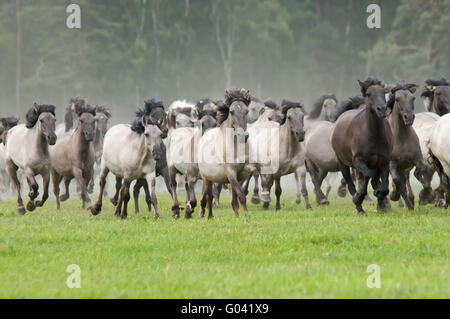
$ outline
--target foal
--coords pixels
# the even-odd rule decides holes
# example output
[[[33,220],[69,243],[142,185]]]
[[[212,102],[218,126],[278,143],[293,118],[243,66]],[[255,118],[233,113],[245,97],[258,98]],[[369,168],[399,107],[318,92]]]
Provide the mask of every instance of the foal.
[[[359,214],[365,213],[361,205],[367,193],[367,187],[370,179],[378,201],[378,210],[382,211],[386,210],[385,198],[389,192],[388,183],[389,167],[393,146],[393,139],[390,125],[386,118],[390,111],[387,107],[385,97],[386,89],[377,78],[370,77],[363,82],[358,81],[367,106],[361,110],[351,110],[346,112],[339,117],[332,135],[332,146],[336,154],[341,172],[347,183],[349,192],[353,196],[353,200]],[[350,172],[350,167],[355,167],[362,182],[357,193]],[[379,183],[381,177],[381,188]]]
[[[43,206],[48,197],[48,190],[50,178],[50,159],[48,146],[56,143],[57,137],[55,133],[55,106],[51,105],[39,105],[35,102],[34,105],[26,114],[26,124],[17,125],[8,131],[6,139],[6,162],[8,173],[17,191],[18,213],[22,215],[26,213],[20,192],[20,183],[17,177],[17,169],[20,168],[24,171],[29,187],[29,196],[30,200],[27,204],[27,210],[32,211],[37,207]],[[38,185],[35,179],[35,175],[42,175],[44,192],[41,201],[34,201],[38,195]]]

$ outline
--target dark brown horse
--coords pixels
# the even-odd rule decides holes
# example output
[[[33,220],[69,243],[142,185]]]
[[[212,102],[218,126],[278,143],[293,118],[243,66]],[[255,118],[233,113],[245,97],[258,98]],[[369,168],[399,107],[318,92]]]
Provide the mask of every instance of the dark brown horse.
[[[332,146],[337,156],[340,169],[347,183],[349,191],[352,196],[359,214],[365,213],[361,205],[367,193],[368,184],[370,180],[378,201],[378,210],[382,211],[386,210],[385,198],[389,192],[388,178],[389,174],[389,167],[393,146],[393,139],[390,125],[386,118],[391,111],[387,106],[385,97],[386,89],[377,78],[370,77],[363,82],[358,81],[367,106],[363,109],[347,111],[338,118],[332,137]],[[350,167],[354,167],[361,182],[357,193],[350,172]]]
[[[389,121],[393,136],[393,148],[390,166],[390,171],[393,181],[393,190],[390,196],[391,200],[398,201],[401,195],[405,202],[408,209],[414,209],[414,196],[409,179],[410,172],[413,167],[417,167],[418,177],[427,192],[431,192],[430,181],[426,178],[427,168],[424,163],[418,137],[412,125],[415,117],[414,112],[414,103],[415,99],[414,95],[417,85],[415,84],[407,84],[403,82],[399,82],[391,89],[391,93],[388,102],[388,108],[392,109],[392,113],[389,118]]]
[[[446,78],[442,77],[442,78],[438,80],[434,80],[430,79],[425,82],[426,84],[423,91],[421,95],[425,99],[424,103],[427,111],[437,113],[440,117],[450,112],[450,83]]]

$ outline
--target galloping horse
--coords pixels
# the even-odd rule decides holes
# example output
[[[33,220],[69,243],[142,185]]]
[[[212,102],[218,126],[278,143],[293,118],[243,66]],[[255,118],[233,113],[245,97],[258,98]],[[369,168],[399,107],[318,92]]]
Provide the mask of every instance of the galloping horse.
[[[96,215],[101,211],[103,195],[106,177],[110,171],[117,177],[123,180],[120,190],[120,194],[116,206],[115,215],[123,219],[127,219],[127,205],[130,198],[129,188],[132,181],[139,179],[145,179],[151,186],[152,195],[151,200],[154,210],[155,218],[159,218],[159,214],[155,189],[155,177],[156,161],[160,159],[162,155],[161,145],[163,144],[161,139],[162,133],[158,126],[150,124],[149,118],[151,113],[148,107],[136,112],[136,118],[132,125],[121,124],[113,126],[105,135],[101,165],[100,182],[100,190],[98,200],[91,208],[91,214]]]
[[[340,169],[355,203],[358,213],[365,213],[361,205],[367,193],[367,187],[370,179],[378,201],[378,210],[386,210],[385,198],[389,192],[388,184],[389,168],[393,145],[391,128],[386,118],[390,111],[387,106],[385,97],[386,89],[377,78],[370,77],[363,82],[358,80],[365,102],[365,108],[360,110],[351,110],[346,112],[339,117],[332,135],[332,146],[337,156]],[[358,177],[361,182],[357,193],[350,172],[350,167],[356,168]],[[381,188],[379,182],[381,177]]]
[[[29,187],[29,196],[30,200],[27,204],[27,209],[32,212],[36,207],[40,207],[44,204],[48,197],[48,190],[50,178],[50,167],[51,163],[48,149],[49,145],[55,145],[57,138],[55,131],[55,106],[51,105],[39,105],[35,102],[34,105],[26,114],[26,124],[17,125],[8,131],[6,139],[6,162],[8,173],[15,187],[18,196],[17,200],[18,204],[18,214],[22,215],[26,213],[23,203],[20,191],[20,183],[17,177],[17,169],[20,168],[24,171]],[[42,175],[44,192],[41,200],[34,201],[38,195],[38,185],[35,179],[36,175]]]
[[[232,206],[236,217],[239,217],[239,203],[241,204],[246,215],[248,215],[245,192],[239,184],[246,179],[251,172],[245,169],[248,163],[248,159],[245,153],[245,149],[248,137],[247,126],[247,120],[248,106],[251,100],[249,92],[243,89],[227,90],[225,94],[225,100],[224,104],[217,108],[217,118],[219,127],[213,128],[204,134],[200,140],[198,153],[199,161],[199,170],[204,184],[205,190],[201,202],[201,216],[204,216],[205,208],[208,204],[209,218],[213,217],[212,210],[213,193],[212,188],[212,183],[229,183],[231,187],[232,197]]]

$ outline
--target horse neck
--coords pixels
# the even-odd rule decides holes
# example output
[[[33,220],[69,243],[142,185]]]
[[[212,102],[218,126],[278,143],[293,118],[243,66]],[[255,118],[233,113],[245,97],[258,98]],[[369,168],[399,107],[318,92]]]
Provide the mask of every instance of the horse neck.
[[[285,122],[285,123],[280,126],[280,130],[279,135],[280,143],[279,147],[280,157],[287,158],[292,158],[297,147],[298,141],[297,143],[293,134],[292,134],[290,125],[288,121]]]
[[[96,129],[94,140],[94,147],[96,151],[99,150],[101,150],[103,143],[103,139],[104,137],[102,132],[97,128]]]
[[[88,150],[90,146],[90,142],[89,142],[86,140],[82,131],[82,127],[81,127],[80,123],[78,123],[73,134],[72,133],[72,137],[77,143],[79,150],[83,151]]]
[[[395,102],[391,116],[390,121],[392,133],[395,139],[400,140],[405,136],[408,131],[408,127],[405,124],[399,111],[398,103],[396,102]]]
[[[367,105],[364,111],[365,113],[365,117],[367,126],[369,129],[370,134],[374,136],[379,136],[383,135],[383,120],[385,119],[381,119],[370,109],[372,108],[368,105]]]
[[[34,142],[33,144],[37,151],[40,151],[46,154],[48,153],[48,145],[46,139],[46,137],[41,132],[40,122],[38,121],[34,127],[30,129],[30,134],[31,138]]]

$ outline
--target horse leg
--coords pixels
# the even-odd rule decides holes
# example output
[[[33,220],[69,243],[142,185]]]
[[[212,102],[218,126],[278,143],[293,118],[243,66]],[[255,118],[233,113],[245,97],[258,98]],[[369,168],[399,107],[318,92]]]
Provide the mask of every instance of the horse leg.
[[[431,181],[435,172],[434,170],[428,167],[420,161],[420,162],[416,164],[416,168],[414,172],[414,175],[419,182],[423,185],[423,189],[419,192],[419,205],[424,205],[429,204],[434,202],[434,195],[433,191],[431,187]]]
[[[35,204],[36,207],[42,207],[44,203],[45,203],[49,196],[49,189],[50,177],[50,173],[48,169],[44,174],[41,175],[43,179],[43,195],[41,199],[42,200],[37,200]]]
[[[142,183],[142,179],[137,179],[133,188],[133,196],[135,207],[135,213],[139,213],[139,194],[141,186],[143,186]]]
[[[295,175],[300,179],[296,182],[301,184],[301,192],[303,197],[305,201],[306,207],[307,209],[311,209],[312,208],[309,200],[307,188],[306,183],[306,167],[304,164],[296,169],[297,174]]]
[[[172,211],[172,217],[175,219],[179,218],[180,212],[179,202],[177,198],[177,171],[175,167],[170,167],[169,171],[170,181],[170,185],[172,194],[173,204],[171,209]]]
[[[319,169],[311,160],[307,159],[305,160],[307,170],[310,174],[314,186],[314,190],[316,197],[316,201],[318,205],[324,205],[329,204],[329,202],[326,197],[321,190],[321,185],[323,180],[326,175],[326,171],[324,174],[323,170]]]
[[[390,173],[389,164],[385,167],[380,169],[381,175],[380,173],[381,179],[381,187],[374,192],[376,193],[374,193],[377,198],[377,210],[383,212],[384,212],[390,209],[388,201],[385,201],[389,192],[389,171]]]
[[[208,181],[206,181],[206,198],[208,209],[208,219],[209,219],[213,218],[212,205],[213,196],[212,191],[212,182]]]
[[[91,201],[88,195],[86,181],[85,183],[85,179],[83,176],[83,172],[81,168],[75,167],[73,169],[73,174],[77,183],[77,185],[81,191],[82,207],[84,210],[86,207],[86,203],[88,204],[88,208],[90,208]]]
[[[122,218],[121,213],[122,208],[122,204],[124,200],[125,191],[126,185],[126,181],[124,177],[124,179],[121,188],[120,187],[119,198],[117,204],[115,208],[115,216],[118,217]]]
[[[65,192],[65,193],[60,196],[60,200],[62,201],[66,201],[70,196],[69,189],[70,183],[72,178],[64,178]]]
[[[121,192],[123,191],[123,194],[120,195],[123,196],[123,205],[121,217],[123,219],[127,219],[127,206],[130,199],[130,192],[129,190],[131,182],[125,179],[124,181],[123,188]]]
[[[203,218],[205,214],[205,209],[207,202],[206,184],[206,180],[203,180],[202,192],[201,205],[200,218]]]
[[[296,197],[296,204],[300,204],[301,202],[301,188],[300,177],[296,170],[295,174],[296,186],[297,190]]]
[[[275,178],[275,185],[276,203],[276,210],[280,210],[281,208],[280,202],[280,198],[282,193],[282,191],[280,183],[280,177],[276,177],[278,178]]]
[[[147,175],[146,178],[147,183],[150,185],[151,191],[151,201],[154,208],[154,213],[155,219],[158,219],[160,216],[158,208],[158,204],[156,194],[156,179],[155,172],[152,173]]]
[[[256,171],[253,173],[254,183],[253,194],[251,200],[252,203],[254,204],[258,204],[260,203],[259,192],[259,173],[260,172]]]
[[[142,179],[143,189],[144,189],[145,199],[148,209],[149,212],[151,212],[152,208],[152,202],[149,187],[147,181],[144,179]]]
[[[60,183],[62,179],[62,175],[61,177],[54,169],[51,169],[51,175],[53,186],[53,192],[55,196],[56,200],[57,209],[59,210],[60,208],[60,201],[59,197],[60,189]]]
[[[332,184],[331,177],[329,173],[322,170],[320,170],[324,172],[322,173],[325,174],[324,178],[327,184],[327,186],[325,195],[328,199],[329,193],[330,193],[332,188]]]
[[[261,177],[262,190],[261,193],[261,200],[263,203],[263,207],[266,211],[267,210],[270,204],[271,200],[270,194],[272,185],[273,185],[274,179],[273,175],[266,174],[262,174]]]
[[[111,203],[115,206],[117,206],[119,195],[120,190],[122,185],[122,178],[118,176],[116,176],[115,190],[115,194],[114,194],[113,198],[110,199]]]
[[[411,185],[409,175],[410,175],[409,172],[410,171],[406,172],[405,177],[408,197],[410,202],[412,203],[413,208],[414,210],[415,202],[415,198]]]
[[[225,172],[229,181],[230,185],[232,191],[236,191],[235,192],[240,204],[242,205],[245,215],[248,216],[248,212],[246,204],[246,196],[244,191],[239,183],[237,179],[237,176],[235,171],[226,166],[225,168]],[[238,214],[235,216],[238,217]]]
[[[239,218],[239,204],[236,192],[235,192],[233,188],[231,192],[232,194],[232,208],[235,214],[235,217],[238,218]]]
[[[38,196],[38,185],[35,179],[34,175],[34,171],[30,168],[26,168],[24,171],[29,187],[29,202],[27,203],[27,207],[28,211],[34,211],[35,207],[34,199]]]
[[[219,184],[215,183],[213,185],[213,190],[214,204],[215,208],[219,208],[220,206],[219,202],[220,198],[220,194],[223,186],[223,184]]]
[[[14,164],[12,162],[7,164],[7,168],[8,174],[13,182],[18,198],[17,196],[18,209],[17,213],[20,215],[25,215],[26,211],[24,207],[23,202],[21,195],[20,188],[20,183],[17,177],[17,171],[18,167]]]
[[[339,187],[338,186],[338,190],[337,193],[339,197],[344,197],[346,196],[347,188],[347,184],[345,179],[343,177],[341,180],[341,183]]]
[[[196,179],[193,175],[193,174],[189,169],[186,176],[187,183],[186,187],[187,193],[187,201],[185,214],[185,218],[191,218],[197,203],[195,192],[195,185]]]
[[[347,166],[339,160],[338,161],[338,165],[342,174],[346,184],[347,184],[348,189],[351,196],[354,196],[356,192],[355,183],[354,185],[353,179],[350,172],[350,168],[351,167]],[[343,183],[341,181],[341,187]]]
[[[102,167],[101,173],[99,179],[99,187],[100,185],[99,196],[97,202],[90,208],[91,212],[93,215],[97,215],[101,211],[102,203],[104,189],[106,182],[106,178],[109,172],[109,168],[104,167],[103,169]]]
[[[359,214],[366,214],[361,205],[367,194],[367,189],[369,181],[372,176],[372,172],[371,171],[363,160],[357,157],[355,160],[356,171],[355,172],[356,178],[360,180],[358,192],[353,197],[353,201],[356,206],[357,210]],[[375,175],[374,178],[378,179]]]

